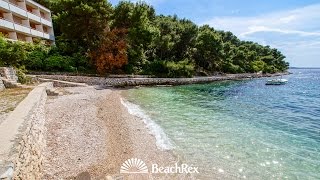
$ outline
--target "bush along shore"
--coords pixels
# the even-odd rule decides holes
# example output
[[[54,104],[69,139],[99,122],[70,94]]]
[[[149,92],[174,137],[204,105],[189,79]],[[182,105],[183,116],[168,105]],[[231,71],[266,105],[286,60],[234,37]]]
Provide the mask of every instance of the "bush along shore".
[[[254,73],[247,73],[243,74],[230,74],[214,76],[206,77],[182,78],[150,78],[146,77],[134,78],[129,78],[125,76],[121,78],[120,77],[116,78],[91,77],[89,76],[79,76],[57,75],[29,75],[33,78],[38,81],[48,81],[53,80],[66,81],[80,83],[85,83],[89,85],[105,87],[119,87],[142,86],[159,86],[182,85],[191,84],[208,83],[217,81],[236,80],[240,80],[256,78],[269,77],[279,76],[283,75],[287,75],[288,73],[261,74]]]

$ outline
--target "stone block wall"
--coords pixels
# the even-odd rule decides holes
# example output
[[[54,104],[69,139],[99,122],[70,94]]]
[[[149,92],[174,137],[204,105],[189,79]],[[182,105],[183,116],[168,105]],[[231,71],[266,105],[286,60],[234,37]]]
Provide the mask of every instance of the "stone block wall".
[[[0,147],[1,152],[0,161],[0,179],[4,178],[5,179],[15,179],[38,180],[42,179],[43,163],[44,158],[43,153],[46,146],[45,137],[46,132],[45,123],[45,105],[47,98],[46,90],[53,87],[53,83],[47,82],[49,83],[44,83],[34,88],[22,102],[10,114],[5,121],[0,124],[1,146]]]
[[[5,87],[1,78],[1,75],[0,78],[0,91],[4,90],[5,88]]]
[[[36,180],[38,179],[42,179],[43,156],[43,152],[46,145],[44,135],[46,130],[45,127],[45,117],[44,108],[47,96],[46,92],[42,91],[40,102],[37,106],[33,111],[33,113],[30,117],[29,122],[27,122],[26,127],[27,127],[23,135],[18,147],[18,155],[13,162],[15,163],[14,175],[14,179],[32,179]]]
[[[104,85],[106,80],[106,78],[100,77],[81,76],[75,76],[57,75],[38,75],[34,76],[30,76],[36,81],[37,81],[37,78],[49,79],[54,80],[65,81],[79,83],[84,83],[90,85]]]
[[[18,77],[17,77],[15,69],[12,67],[0,67],[0,76],[13,82],[17,82],[18,81]]]

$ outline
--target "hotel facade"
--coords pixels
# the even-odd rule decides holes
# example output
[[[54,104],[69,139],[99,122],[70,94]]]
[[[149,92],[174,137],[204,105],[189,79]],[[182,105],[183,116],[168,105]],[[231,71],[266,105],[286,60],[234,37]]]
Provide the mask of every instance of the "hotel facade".
[[[28,42],[32,42],[35,38],[44,40],[47,44],[54,44],[55,39],[54,34],[50,10],[39,4],[31,0],[0,0],[0,32],[6,36],[9,39],[14,41],[17,40]]]

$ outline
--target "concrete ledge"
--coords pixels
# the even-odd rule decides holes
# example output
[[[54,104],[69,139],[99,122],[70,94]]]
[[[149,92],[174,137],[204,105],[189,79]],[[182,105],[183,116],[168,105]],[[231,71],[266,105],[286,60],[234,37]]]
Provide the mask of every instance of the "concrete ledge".
[[[44,106],[47,98],[46,89],[52,86],[52,83],[43,83],[32,90],[28,95],[16,108],[0,126],[0,176],[6,171],[12,167],[12,163],[14,164],[13,173],[14,179],[41,179],[42,153],[45,144],[43,136],[45,131],[44,126],[45,119],[44,114]]]
[[[87,87],[88,85],[84,83],[71,82],[58,80],[51,79],[39,78],[37,79],[41,82],[53,82],[53,86],[56,87]]]
[[[42,79],[46,79],[51,81],[52,82],[56,80],[56,81],[65,82],[65,81],[70,82],[90,85],[102,85],[106,82],[105,81],[106,78],[99,77],[81,76],[72,76],[54,75],[27,75],[36,81],[40,81]]]

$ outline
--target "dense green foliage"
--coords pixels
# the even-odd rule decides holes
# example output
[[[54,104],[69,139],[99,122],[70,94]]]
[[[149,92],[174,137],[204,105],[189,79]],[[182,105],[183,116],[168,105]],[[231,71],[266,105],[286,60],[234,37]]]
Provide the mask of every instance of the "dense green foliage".
[[[52,71],[83,71],[95,69],[99,72],[108,73],[116,72],[121,73],[147,74],[165,77],[190,77],[196,74],[207,75],[218,73],[233,73],[260,72],[271,73],[285,71],[290,65],[284,61],[285,57],[281,52],[268,46],[263,46],[253,42],[242,41],[230,32],[220,31],[206,25],[199,27],[191,21],[186,19],[180,19],[176,16],[170,16],[156,15],[154,8],[143,2],[132,3],[124,0],[114,7],[108,2],[104,0],[38,0],[39,3],[45,5],[53,11],[53,20],[56,38],[56,46],[48,47],[38,44],[33,45],[21,43],[7,43],[1,39],[0,44],[0,64],[19,66],[25,65],[27,69],[33,70]]]
[[[112,8],[110,4],[103,0],[60,0],[54,2],[51,6],[54,13],[53,17],[58,34],[64,40],[66,40],[79,46],[86,50],[90,50],[97,46],[99,40],[103,34],[104,30],[108,27],[109,17],[112,12]],[[60,30],[61,34],[59,34]]]
[[[26,68],[29,70],[35,70],[42,71],[40,70],[51,71],[67,71],[71,72],[76,70],[75,64],[78,63],[79,59],[75,57],[65,56],[59,54],[55,52],[55,48],[45,46],[42,44],[33,43],[35,44],[20,42],[16,42],[6,41],[4,37],[0,36],[0,66],[12,66],[23,69]],[[21,72],[25,72],[24,70]]]

